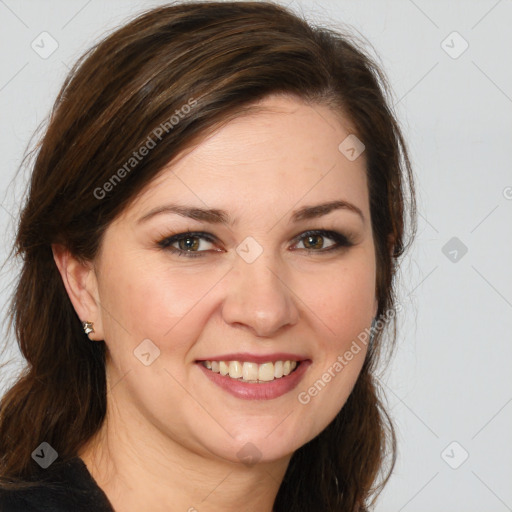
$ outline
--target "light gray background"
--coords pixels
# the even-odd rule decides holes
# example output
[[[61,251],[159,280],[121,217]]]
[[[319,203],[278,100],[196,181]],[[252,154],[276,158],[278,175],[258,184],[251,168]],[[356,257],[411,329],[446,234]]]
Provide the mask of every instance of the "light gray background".
[[[396,356],[382,379],[398,432],[399,456],[396,469],[375,510],[379,511],[430,512],[434,511],[497,512],[512,510],[512,272],[511,222],[512,218],[512,30],[512,2],[508,0],[457,1],[397,0],[393,1],[295,0],[289,4],[314,22],[333,25],[344,23],[361,32],[373,45],[387,73],[396,96],[394,102],[412,153],[419,201],[419,225],[417,241],[404,262],[401,277],[401,304],[399,344]],[[78,56],[108,31],[142,10],[164,2],[85,0],[48,1],[0,0],[0,92],[1,118],[0,228],[3,235],[2,261],[10,245],[25,176],[10,184],[34,130],[46,117],[66,73]],[[59,43],[56,51],[44,60],[30,46],[45,30]],[[0,285],[0,304],[6,304],[17,267],[10,265],[3,268]],[[15,360],[0,377],[0,391],[7,386],[21,363],[14,348]],[[452,247],[442,248],[454,236],[469,249],[465,255],[458,249],[456,262]]]

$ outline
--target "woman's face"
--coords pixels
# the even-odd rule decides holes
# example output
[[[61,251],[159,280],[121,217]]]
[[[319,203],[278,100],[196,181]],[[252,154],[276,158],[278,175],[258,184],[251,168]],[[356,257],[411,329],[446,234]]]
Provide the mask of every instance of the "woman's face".
[[[342,408],[358,377],[367,349],[358,339],[376,313],[376,264],[371,227],[364,152],[358,157],[350,138],[338,149],[352,130],[347,121],[326,106],[308,105],[291,97],[271,96],[259,103],[268,110],[247,115],[229,122],[175,162],[171,162],[107,230],[95,266],[94,292],[100,304],[95,322],[96,332],[108,345],[107,372],[116,412],[129,430],[159,436],[203,456],[244,462],[268,461],[286,457],[321,432]],[[319,208],[334,201],[347,207]],[[299,363],[290,376],[279,376],[292,368]],[[191,235],[171,239],[188,231]]]

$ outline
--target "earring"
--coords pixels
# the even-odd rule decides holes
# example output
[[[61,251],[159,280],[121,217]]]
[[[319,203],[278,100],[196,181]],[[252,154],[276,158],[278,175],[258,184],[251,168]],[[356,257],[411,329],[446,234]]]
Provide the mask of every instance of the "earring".
[[[93,326],[93,322],[85,321],[81,323],[82,324],[85,334],[88,335],[95,332]]]

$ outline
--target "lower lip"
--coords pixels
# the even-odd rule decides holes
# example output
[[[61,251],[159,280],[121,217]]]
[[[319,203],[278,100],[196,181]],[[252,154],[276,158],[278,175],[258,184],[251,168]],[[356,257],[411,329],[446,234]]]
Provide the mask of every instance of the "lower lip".
[[[206,368],[202,363],[197,363],[200,368],[210,380],[229,393],[238,398],[249,400],[270,400],[281,396],[295,388],[299,383],[311,362],[308,360],[300,362],[295,371],[286,376],[263,383],[249,383],[233,379],[228,376],[223,376]]]

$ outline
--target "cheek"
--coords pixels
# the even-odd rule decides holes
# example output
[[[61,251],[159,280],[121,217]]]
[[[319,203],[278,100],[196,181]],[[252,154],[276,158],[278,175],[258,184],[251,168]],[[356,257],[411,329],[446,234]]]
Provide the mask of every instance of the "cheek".
[[[353,262],[334,269],[330,272],[317,275],[314,280],[310,279],[302,287],[301,296],[314,315],[322,322],[323,329],[327,331],[329,340],[328,346],[334,346],[341,349],[347,339],[351,339],[367,326],[372,315],[375,298],[375,270],[371,259],[366,260],[354,258]]]
[[[310,433],[319,433],[338,413],[345,403],[358,377],[366,356],[367,346],[365,342],[368,338],[360,336],[369,326],[375,298],[375,273],[372,257],[364,258],[360,256],[321,279],[324,286],[314,287],[315,293],[310,293],[308,305],[318,319],[317,324],[313,327],[317,349],[316,358],[312,366],[310,376],[297,392],[298,403],[309,412],[304,418]]]
[[[202,300],[207,300],[207,295],[222,275],[182,269],[176,263],[172,265],[153,260],[148,265],[148,258],[119,258],[105,266],[101,297],[104,304],[105,330],[107,342],[114,343],[122,350],[128,344],[134,349],[143,339],[149,338],[156,343],[164,355],[166,346],[172,341],[172,351],[186,348],[197,333],[201,330],[202,326],[198,317]]]

